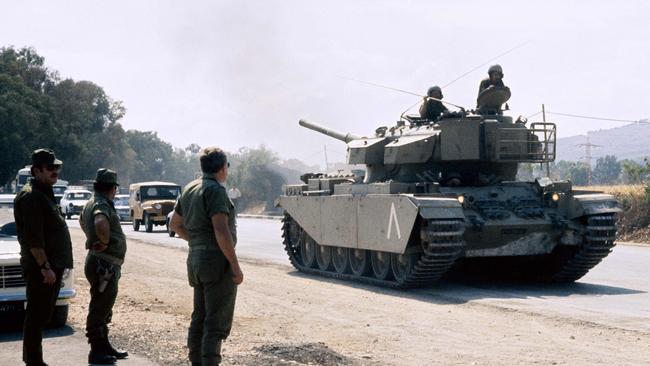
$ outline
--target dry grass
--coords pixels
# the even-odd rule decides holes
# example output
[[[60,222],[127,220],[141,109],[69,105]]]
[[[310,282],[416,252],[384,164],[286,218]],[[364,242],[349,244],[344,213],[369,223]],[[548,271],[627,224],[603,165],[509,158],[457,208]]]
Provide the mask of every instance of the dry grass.
[[[624,194],[642,194],[645,187],[642,185],[594,185],[590,186],[577,186],[573,189],[580,190],[588,190],[599,191],[615,195]]]

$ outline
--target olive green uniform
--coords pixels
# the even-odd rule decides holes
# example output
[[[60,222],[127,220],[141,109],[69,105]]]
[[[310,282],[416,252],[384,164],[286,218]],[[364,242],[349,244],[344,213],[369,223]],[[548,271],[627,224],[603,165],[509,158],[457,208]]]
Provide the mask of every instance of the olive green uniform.
[[[66,222],[60,211],[55,199],[52,187],[32,179],[15,198],[14,205],[14,213],[18,237],[21,248],[21,264],[26,281],[26,290],[27,304],[23,332],[23,360],[28,364],[42,364],[42,331],[52,316],[59,293],[64,269],[73,267],[72,247],[70,236]],[[52,284],[44,284],[41,269],[31,253],[31,248],[43,248],[52,269],[56,275],[56,282]]]
[[[187,266],[189,284],[194,288],[194,308],[188,334],[189,357],[191,362],[212,365],[221,363],[220,342],[229,336],[232,325],[237,287],[233,281],[231,268],[228,261],[218,246],[211,219],[216,214],[222,213],[228,215],[228,224],[234,243],[236,243],[236,226],[235,209],[224,187],[211,177],[205,175],[201,178],[190,182],[184,189],[174,211],[183,217],[183,222],[189,236]]]
[[[122,230],[119,217],[112,201],[102,194],[96,192],[86,204],[79,218],[87,238],[85,245],[89,251],[86,259],[84,271],[86,277],[90,284],[90,291],[91,297],[87,319],[86,330],[89,341],[104,339],[108,336],[108,325],[111,321],[112,315],[112,309],[118,293],[118,285],[121,274],[121,266],[124,260],[127,247],[126,238]],[[102,214],[109,220],[110,236],[108,246],[104,251],[98,252],[93,249],[92,245],[99,241],[95,231],[94,221],[96,216]],[[107,273],[112,274],[108,280],[103,291],[100,290],[103,278]]]
[[[419,110],[421,117],[430,120],[437,120],[439,116],[443,113],[448,112],[448,110],[441,101],[431,99],[427,99],[427,100],[423,102]]]
[[[493,82],[490,78],[485,78],[480,82],[478,95],[479,95],[486,89],[491,86],[502,87],[504,87],[504,83],[502,79],[498,79]]]

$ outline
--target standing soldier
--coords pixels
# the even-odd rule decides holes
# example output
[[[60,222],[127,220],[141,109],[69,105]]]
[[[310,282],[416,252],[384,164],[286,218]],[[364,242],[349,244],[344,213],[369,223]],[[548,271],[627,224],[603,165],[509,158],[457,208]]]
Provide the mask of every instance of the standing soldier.
[[[29,366],[44,365],[42,351],[42,335],[43,329],[52,316],[61,285],[64,269],[73,267],[72,249],[70,236],[67,225],[56,203],[52,187],[57,181],[62,164],[51,149],[38,149],[33,152],[31,171],[33,177],[16,196],[14,203],[14,213],[18,237],[21,248],[21,264],[26,281],[26,290],[27,304],[23,332],[23,361]]]
[[[90,291],[91,297],[87,319],[86,332],[91,348],[88,358],[89,364],[114,364],[116,360],[127,358],[129,353],[117,350],[111,345],[108,339],[108,325],[111,321],[113,308],[118,291],[118,284],[121,274],[121,266],[124,260],[126,251],[126,239],[120,224],[120,220],[113,203],[118,187],[116,172],[102,167],[97,172],[94,184],[94,195],[86,204],[80,216],[79,220],[86,237],[86,247],[89,251],[85,263],[85,275],[90,284]]]
[[[441,101],[443,97],[442,91],[439,86],[433,86],[428,89],[427,94],[419,110],[421,117],[433,121],[437,120],[440,115],[448,111]]]
[[[221,361],[221,343],[229,335],[232,325],[237,287],[243,280],[243,274],[240,268],[235,250],[236,236],[235,209],[224,188],[227,177],[229,164],[225,154],[220,148],[212,147],[204,149],[200,157],[200,163],[203,176],[189,183],[184,189],[176,206],[171,225],[173,229],[182,238],[188,241],[189,251],[187,263],[189,284],[194,288],[194,307],[188,335],[189,358],[193,366],[218,365]]]

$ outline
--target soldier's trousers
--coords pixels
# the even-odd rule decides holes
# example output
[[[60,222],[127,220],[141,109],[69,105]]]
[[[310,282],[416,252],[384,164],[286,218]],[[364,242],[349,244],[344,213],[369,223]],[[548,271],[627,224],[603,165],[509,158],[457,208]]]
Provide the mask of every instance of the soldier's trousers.
[[[214,366],[221,362],[220,342],[229,335],[232,325],[237,287],[232,280],[232,272],[228,263],[222,253],[215,248],[207,250],[190,250],[187,261],[188,277],[190,285],[194,291],[194,307],[188,334],[189,358],[191,362],[200,363],[205,366]]]
[[[43,334],[43,330],[49,322],[54,311],[57,299],[60,291],[63,269],[53,269],[56,275],[56,282],[53,284],[44,284],[40,268],[39,269],[35,264],[20,260],[26,282],[26,292],[27,304],[23,327],[23,361],[28,364],[39,364],[43,362],[42,342]]]
[[[111,321],[112,317],[112,311],[118,292],[118,285],[121,274],[121,267],[114,264],[113,269],[114,273],[107,283],[103,292],[99,291],[101,281],[101,277],[97,272],[99,266],[106,267],[111,266],[107,262],[92,255],[87,255],[84,270],[85,275],[90,285],[90,293],[91,297],[89,305],[86,327],[86,332],[89,342],[102,339],[108,336],[108,325]]]

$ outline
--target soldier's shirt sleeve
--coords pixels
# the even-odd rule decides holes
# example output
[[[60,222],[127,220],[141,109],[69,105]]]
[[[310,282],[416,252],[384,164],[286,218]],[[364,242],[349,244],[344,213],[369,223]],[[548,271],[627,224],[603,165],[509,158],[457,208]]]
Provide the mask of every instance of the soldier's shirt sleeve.
[[[99,203],[101,204],[96,204],[92,209],[92,215],[93,221],[96,216],[100,214],[104,215],[108,220],[111,216],[110,213],[110,209],[108,205],[103,203]]]
[[[181,217],[183,216],[183,212],[181,204],[181,200],[183,196],[182,194],[181,194],[175,205],[174,210],[174,212],[181,216]]]
[[[21,200],[19,208],[22,223],[26,227],[23,231],[24,244],[29,248],[45,248],[44,232],[45,210],[50,208],[43,204],[34,194],[31,194],[26,196]]]
[[[221,213],[226,214],[226,215],[230,213],[230,207],[229,203],[230,201],[227,195],[226,190],[222,187],[211,187],[205,191],[205,197],[206,209],[207,213],[210,218],[216,214]]]

